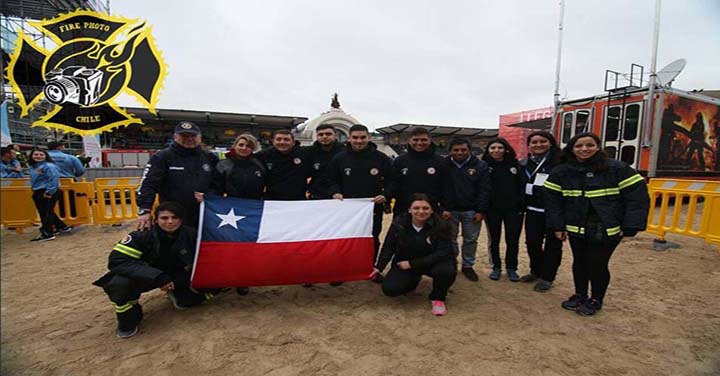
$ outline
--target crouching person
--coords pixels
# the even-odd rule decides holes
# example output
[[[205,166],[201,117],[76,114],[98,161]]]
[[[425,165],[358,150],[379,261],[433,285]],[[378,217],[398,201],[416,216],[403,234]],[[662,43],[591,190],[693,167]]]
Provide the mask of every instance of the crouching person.
[[[424,274],[432,278],[432,290],[429,296],[432,304],[432,314],[443,317],[447,312],[445,301],[448,290],[455,280],[456,276],[456,260],[451,249],[449,225],[437,214],[433,213],[433,205],[427,195],[416,193],[411,198],[408,211],[394,220],[386,236],[374,273],[380,273],[392,259],[392,265],[382,284],[382,290],[386,296],[396,296],[415,290]]]
[[[158,288],[167,292],[167,296],[176,309],[185,309],[211,299],[221,289],[196,290],[190,287],[190,279],[196,243],[196,230],[183,224],[184,209],[176,202],[163,202],[155,210],[155,226],[147,230],[132,232],[115,245],[109,256],[108,273],[93,283],[103,288],[108,295],[116,312],[118,322],[117,333],[118,338],[130,338],[138,332],[138,327],[143,317],[142,309],[138,299],[142,293]]]

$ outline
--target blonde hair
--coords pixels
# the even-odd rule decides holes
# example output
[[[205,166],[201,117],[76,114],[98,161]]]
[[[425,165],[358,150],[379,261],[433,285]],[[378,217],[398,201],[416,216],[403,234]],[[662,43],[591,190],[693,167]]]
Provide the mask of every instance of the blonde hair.
[[[256,138],[251,134],[247,133],[243,133],[236,138],[234,142],[233,141],[232,149],[234,149],[241,140],[245,140],[249,145],[253,152],[257,151],[258,147],[258,142]]]

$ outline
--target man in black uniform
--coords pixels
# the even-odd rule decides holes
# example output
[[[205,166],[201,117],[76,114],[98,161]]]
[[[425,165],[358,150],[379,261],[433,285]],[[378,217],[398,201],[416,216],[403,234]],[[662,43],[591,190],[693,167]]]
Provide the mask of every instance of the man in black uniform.
[[[212,173],[218,161],[217,155],[202,150],[201,145],[202,140],[200,128],[191,122],[183,121],[176,126],[174,132],[174,142],[168,147],[158,152],[151,157],[144,171],[137,193],[138,215],[137,230],[149,229],[152,225],[150,212],[157,193],[161,202],[174,201],[182,205],[187,214],[185,223],[196,228],[198,223],[199,205],[196,196],[202,195],[209,190],[212,178]]]
[[[328,190],[323,177],[332,158],[343,150],[342,146],[337,141],[337,137],[336,132],[333,126],[329,124],[321,124],[316,129],[317,140],[311,146],[304,148],[306,152],[311,166],[311,180],[309,185],[310,199],[327,199],[331,198],[331,194]]]
[[[410,134],[407,154],[397,157],[392,166],[391,183],[386,191],[390,197],[395,198],[394,215],[398,215],[407,212],[409,205],[408,201],[413,193],[424,193],[432,200],[437,211],[443,200],[444,185],[447,181],[447,163],[445,159],[435,153],[435,147],[432,143],[431,136],[427,129],[420,127],[414,127],[409,130]]]
[[[310,164],[303,150],[295,140],[290,130],[278,130],[273,133],[272,143],[273,147],[260,151],[256,156],[265,166],[268,172],[266,178],[266,188],[264,200],[306,200],[307,180],[310,175]]]
[[[375,203],[373,221],[373,234],[376,259],[379,248],[379,236],[382,228],[383,204],[387,202],[387,197],[384,192],[384,188],[388,182],[391,166],[391,159],[378,150],[375,144],[369,141],[369,133],[368,128],[360,124],[354,124],[349,131],[349,144],[344,151],[333,158],[328,167],[327,177],[330,191],[334,199],[353,198],[372,198]]]
[[[152,229],[132,232],[115,245],[109,256],[108,273],[92,284],[102,287],[109,297],[117,315],[118,325],[116,334],[120,338],[130,338],[138,332],[138,326],[143,317],[142,307],[138,302],[141,293],[158,288],[167,293],[167,297],[177,309],[184,309],[210,299],[220,292],[220,289],[195,290],[190,287],[190,280],[196,242],[196,230],[182,224],[183,208],[177,203],[167,201],[160,204],[155,210],[156,224]]]
[[[449,169],[448,173],[449,179],[445,187],[445,200],[447,206],[442,214],[442,218],[449,221],[451,232],[451,242],[453,253],[456,257],[459,252],[457,238],[461,228],[463,237],[461,250],[462,268],[463,275],[471,281],[477,282],[479,278],[473,268],[475,261],[477,242],[482,223],[486,216],[491,188],[489,167],[486,163],[471,154],[471,145],[469,140],[462,138],[452,139],[449,145],[450,154],[447,158]]]

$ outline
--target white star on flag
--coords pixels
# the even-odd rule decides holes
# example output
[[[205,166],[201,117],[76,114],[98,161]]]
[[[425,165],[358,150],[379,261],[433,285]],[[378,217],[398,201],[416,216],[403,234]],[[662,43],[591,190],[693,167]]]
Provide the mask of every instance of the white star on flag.
[[[239,216],[235,215],[234,210],[232,207],[228,213],[229,214],[222,215],[224,214],[215,214],[222,220],[218,227],[219,228],[225,225],[229,225],[236,229],[238,229],[237,224],[238,221],[243,219],[247,217],[243,216]]]

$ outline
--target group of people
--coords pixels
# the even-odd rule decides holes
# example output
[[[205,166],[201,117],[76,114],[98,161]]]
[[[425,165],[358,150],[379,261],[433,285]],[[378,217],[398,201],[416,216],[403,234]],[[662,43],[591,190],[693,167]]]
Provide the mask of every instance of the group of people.
[[[271,147],[259,152],[257,139],[249,133],[238,136],[224,160],[202,149],[201,131],[194,123],[182,122],[176,126],[171,146],[151,156],[138,189],[138,229],[116,245],[110,254],[109,273],[94,283],[105,289],[117,313],[119,338],[134,336],[143,314],[137,299],[143,291],[161,287],[176,308],[187,308],[213,297],[222,290],[197,290],[190,287],[189,274],[194,244],[189,238],[198,221],[199,204],[206,195],[228,196],[253,199],[284,200],[368,198],[375,203],[372,234],[375,242],[374,272],[368,277],[381,285],[384,294],[395,297],[415,289],[424,274],[432,278],[431,313],[440,316],[447,314],[446,296],[457,275],[457,255],[461,255],[461,273],[472,282],[480,279],[474,269],[477,241],[483,220],[488,224],[491,280],[501,279],[502,263],[499,246],[503,224],[505,229],[505,268],[509,281],[535,282],[534,290],[541,292],[551,289],[560,264],[563,240],[571,239],[575,293],[561,306],[589,316],[601,309],[609,278],[608,261],[621,239],[645,229],[649,200],[644,179],[624,163],[609,159],[601,149],[600,139],[592,133],[579,133],[560,151],[552,134],[541,130],[528,136],[529,156],[519,162],[511,145],[501,137],[490,141],[482,158],[472,155],[468,139],[458,138],[450,141],[448,157],[437,155],[429,131],[418,126],[409,130],[408,152],[392,160],[371,143],[368,128],[360,124],[352,125],[346,145],[339,144],[333,126],[325,124],[317,127],[317,139],[312,146],[301,147],[288,129],[274,132]],[[530,266],[529,274],[518,275],[519,238],[524,223]],[[383,215],[392,203],[393,221],[380,248]],[[160,203],[153,218],[150,212],[157,193]]]
[[[47,149],[35,147],[30,151],[28,159],[20,150],[19,145],[10,145],[1,149],[0,154],[2,158],[2,178],[26,178],[25,171],[29,174],[33,200],[41,220],[40,235],[30,241],[46,241],[55,239],[57,234],[72,232],[72,227],[64,223],[55,212],[55,205],[62,200],[62,193],[60,189],[60,178],[77,178],[86,173],[82,163],[77,157],[64,152],[64,143],[54,141],[47,144]],[[74,201],[70,199],[70,205],[74,206]]]

